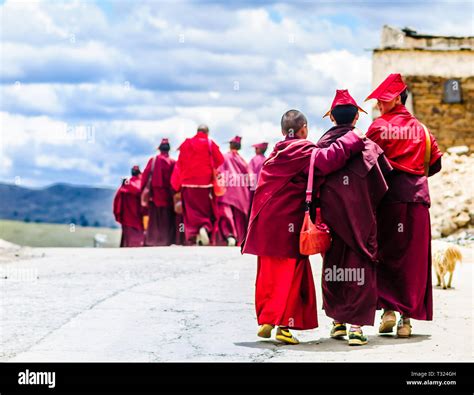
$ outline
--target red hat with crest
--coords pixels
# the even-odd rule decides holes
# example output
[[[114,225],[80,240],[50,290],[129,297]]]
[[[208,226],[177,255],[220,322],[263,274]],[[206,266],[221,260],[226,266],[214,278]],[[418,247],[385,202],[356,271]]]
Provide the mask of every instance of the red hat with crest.
[[[330,108],[325,114],[323,118],[329,115],[333,109],[337,106],[344,105],[352,105],[358,108],[358,110],[367,113],[365,110],[360,107],[349,93],[350,92],[346,89],[342,89],[344,90],[336,90],[336,94]]]
[[[407,87],[402,78],[401,74],[395,73],[397,74],[390,74],[365,100],[366,101],[370,99],[375,99],[386,102],[392,100],[401,94]]]

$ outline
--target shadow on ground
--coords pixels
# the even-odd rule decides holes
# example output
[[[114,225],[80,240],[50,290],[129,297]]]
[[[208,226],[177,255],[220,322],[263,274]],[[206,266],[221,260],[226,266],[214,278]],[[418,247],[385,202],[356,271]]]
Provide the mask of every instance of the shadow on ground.
[[[297,345],[288,345],[272,340],[266,340],[251,342],[241,342],[233,343],[237,346],[264,349],[292,349],[296,351],[323,352],[346,352],[350,349],[357,350],[372,349],[381,346],[385,346],[389,345],[393,346],[409,344],[413,344],[429,340],[431,336],[427,335],[414,334],[409,338],[404,339],[389,335],[382,335],[368,336],[369,341],[367,345],[349,347],[346,340],[337,340],[329,338],[324,338],[307,342],[302,342]]]

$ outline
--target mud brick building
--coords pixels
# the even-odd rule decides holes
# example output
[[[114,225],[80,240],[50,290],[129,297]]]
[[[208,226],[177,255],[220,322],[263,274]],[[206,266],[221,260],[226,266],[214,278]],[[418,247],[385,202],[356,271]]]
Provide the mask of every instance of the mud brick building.
[[[401,73],[410,90],[407,106],[421,121],[427,125],[434,134],[443,150],[451,146],[466,145],[474,152],[474,37],[460,37],[438,36],[420,34],[409,28],[399,29],[384,25],[382,32],[381,43],[380,47],[373,50],[372,86],[376,86],[390,73]],[[374,108],[373,117],[378,115]]]

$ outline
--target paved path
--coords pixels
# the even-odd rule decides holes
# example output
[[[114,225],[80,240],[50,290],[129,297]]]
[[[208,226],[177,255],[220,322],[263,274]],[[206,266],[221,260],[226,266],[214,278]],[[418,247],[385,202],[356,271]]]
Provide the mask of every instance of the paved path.
[[[5,361],[312,361],[473,361],[473,261],[459,265],[454,277],[454,290],[434,289],[435,322],[414,322],[415,336],[405,340],[377,336],[374,328],[367,328],[370,344],[364,347],[351,348],[343,341],[328,339],[329,319],[319,310],[320,329],[296,333],[302,342],[299,346],[282,345],[257,338],[253,304],[255,273],[255,256],[241,256],[238,248],[212,247],[170,247],[166,248],[120,249],[50,249],[34,250],[36,257],[0,264],[0,360]],[[321,307],[320,276],[321,261],[311,257],[317,285],[318,306]]]

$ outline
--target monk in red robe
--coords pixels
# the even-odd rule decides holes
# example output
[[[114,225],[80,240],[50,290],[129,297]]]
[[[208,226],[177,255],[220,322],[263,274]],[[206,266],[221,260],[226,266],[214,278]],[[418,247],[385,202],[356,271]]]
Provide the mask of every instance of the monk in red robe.
[[[412,334],[410,318],[421,320],[431,320],[433,311],[431,273],[431,235],[429,209],[430,201],[427,178],[441,170],[441,154],[434,137],[406,108],[407,88],[400,74],[390,74],[365,100],[376,99],[381,116],[372,123],[366,135],[380,146],[394,169],[387,179],[389,189],[378,211],[378,227],[379,249],[381,263],[377,266],[378,308],[384,308],[379,333],[391,333],[396,323],[395,311],[401,314],[397,329],[397,337],[408,337]]]
[[[255,156],[250,160],[249,164],[249,168],[252,176],[251,193],[251,198],[252,198],[258,182],[258,178],[262,167],[266,159],[265,154],[268,147],[268,142],[257,143],[251,146],[255,148]]]
[[[170,181],[172,172],[176,161],[169,156],[170,146],[168,138],[163,138],[158,148],[160,153],[154,157],[150,158],[143,173],[141,187],[142,191],[148,183],[150,186],[150,200],[148,209],[149,215],[149,220],[147,229],[145,233],[145,246],[167,246],[174,244],[176,231],[175,216],[173,205],[173,194]]]
[[[171,177],[171,186],[173,190],[174,197],[175,221],[175,226],[176,230],[175,237],[175,244],[180,245],[185,245],[187,244],[185,236],[184,220],[183,215],[182,199],[181,182],[181,178],[178,163],[176,163],[173,170]]]
[[[143,217],[143,213],[140,201],[141,185],[141,172],[138,166],[134,165],[131,171],[131,178],[123,180],[121,187],[117,190],[113,204],[113,210],[116,221],[122,225],[122,234],[120,247],[139,247],[143,246],[144,238]]]
[[[334,319],[330,337],[338,339],[347,336],[349,345],[363,345],[367,343],[367,338],[362,331],[362,325],[373,325],[377,304],[376,270],[377,264],[377,234],[376,213],[378,205],[388,188],[384,175],[389,173],[391,168],[380,147],[367,138],[363,151],[357,155],[341,169],[326,177],[319,190],[320,194],[319,201],[322,217],[331,230],[332,241],[331,246],[323,258],[322,284],[323,298],[323,307],[327,315]],[[365,112],[355,101],[347,90],[337,90],[330,110],[326,113],[336,125],[327,131],[316,145],[324,149],[355,128],[359,115],[359,111]],[[348,335],[346,322],[352,324]]]
[[[304,218],[305,208],[305,196],[311,153],[316,148],[315,175],[324,176],[343,167],[349,158],[364,149],[364,142],[359,131],[351,131],[326,148],[317,149],[314,144],[307,140],[308,130],[306,117],[299,110],[290,110],[282,116],[281,124],[284,140],[276,144],[273,151],[262,167],[252,206],[249,224],[246,236],[242,244],[242,253],[258,255],[255,303],[259,326],[258,337],[270,338],[273,327],[278,326],[276,339],[289,344],[297,344],[298,340],[291,334],[289,327],[298,330],[317,328],[316,296],[309,258],[299,253],[299,237]]]
[[[230,151],[224,155],[224,163],[219,167],[219,171],[222,176],[226,186],[226,190],[225,194],[217,199],[219,239],[225,241],[227,245],[231,246],[240,245],[246,231],[250,208],[250,185],[251,179],[248,165],[238,152],[241,148],[241,136],[236,136],[229,141],[230,145]]]
[[[208,137],[209,131],[207,125],[200,125],[195,136],[187,139],[180,145],[178,161],[182,198],[184,227],[186,239],[188,243],[195,243],[199,245],[209,245],[211,238],[215,236],[215,231],[214,227],[217,215],[217,210],[215,198],[213,191],[213,178],[214,170],[218,168],[224,162],[224,158],[217,144]]]

